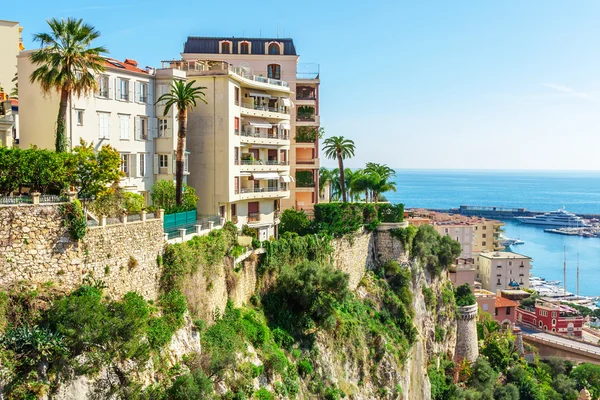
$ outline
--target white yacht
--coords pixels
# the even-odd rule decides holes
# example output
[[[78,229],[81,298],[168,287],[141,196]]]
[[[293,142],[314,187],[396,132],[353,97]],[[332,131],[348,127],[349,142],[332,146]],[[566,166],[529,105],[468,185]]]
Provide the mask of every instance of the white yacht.
[[[532,224],[559,227],[585,227],[589,225],[580,217],[572,213],[568,212],[563,208],[559,210],[538,215],[531,217],[516,217],[517,220],[525,224]]]

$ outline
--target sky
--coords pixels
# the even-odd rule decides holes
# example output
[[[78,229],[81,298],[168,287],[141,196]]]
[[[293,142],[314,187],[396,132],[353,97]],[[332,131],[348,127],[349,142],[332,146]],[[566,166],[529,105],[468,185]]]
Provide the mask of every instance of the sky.
[[[160,60],[178,58],[187,36],[293,37],[301,62],[320,64],[321,92],[320,115],[326,136],[343,136],[356,142],[356,156],[345,163],[350,167],[361,167],[368,161],[384,163],[395,168],[600,170],[600,0],[504,0],[500,1],[454,0],[407,1],[403,0],[341,1],[336,0],[270,1],[251,2],[232,0],[225,2],[188,1],[171,3],[162,1],[54,1],[29,0],[11,3],[0,18],[21,22],[26,50],[35,48],[31,34],[47,31],[46,19],[52,17],[78,17],[95,26],[103,34],[97,42],[109,48],[111,58],[134,58],[142,65],[160,67]],[[324,166],[334,166],[335,162],[321,158]]]

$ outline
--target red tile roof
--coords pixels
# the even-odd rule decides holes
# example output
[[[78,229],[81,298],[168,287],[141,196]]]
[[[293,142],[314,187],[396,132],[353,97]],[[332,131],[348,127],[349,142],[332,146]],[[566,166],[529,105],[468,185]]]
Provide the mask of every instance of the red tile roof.
[[[127,59],[123,62],[112,58],[105,58],[106,61],[105,66],[112,69],[124,69],[128,71],[141,73],[148,74],[147,71],[136,67],[138,64],[135,60]]]
[[[512,300],[499,296],[497,296],[495,302],[495,306],[496,308],[505,307],[516,307],[520,304]]]

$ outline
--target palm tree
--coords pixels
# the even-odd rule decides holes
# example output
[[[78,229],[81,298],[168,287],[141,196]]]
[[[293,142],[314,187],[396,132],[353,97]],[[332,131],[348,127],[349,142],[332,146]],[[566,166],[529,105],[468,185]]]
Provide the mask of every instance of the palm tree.
[[[366,164],[365,173],[371,175],[371,184],[372,200],[378,203],[381,193],[389,191],[396,191],[396,183],[390,180],[396,175],[395,171],[387,165],[370,162]]]
[[[332,200],[339,201],[341,197],[341,189],[340,184],[339,169],[335,168],[331,170],[330,193],[330,199]]]
[[[340,180],[340,188],[343,202],[347,202],[347,197],[345,184],[343,160],[354,156],[355,149],[355,145],[352,140],[346,139],[342,136],[334,136],[328,138],[325,140],[323,149],[327,158],[332,159],[337,159],[340,173],[339,182]]]
[[[16,72],[15,75],[11,82],[14,82],[15,85],[11,91],[9,95],[12,98],[18,99],[18,76]]]
[[[332,177],[332,171],[322,166],[319,170],[319,196],[322,197],[324,189],[326,185],[331,183]]]
[[[56,140],[55,145],[57,153],[67,151],[66,130],[66,122],[67,104],[73,94],[79,96],[93,91],[97,86],[96,75],[103,71],[105,61],[101,55],[108,52],[103,46],[92,47],[92,42],[101,35],[92,25],[82,23],[82,19],[69,18],[65,20],[60,20],[53,18],[47,21],[51,31],[50,33],[39,33],[34,35],[34,41],[40,42],[41,48],[30,55],[32,63],[40,66],[30,75],[30,82],[39,82],[43,93],[49,93],[55,91],[61,95],[56,127]]]
[[[180,80],[175,80],[172,84],[170,92],[164,94],[158,98],[155,104],[165,100],[164,116],[170,112],[171,107],[175,106],[177,110],[178,126],[178,137],[176,153],[176,205],[182,205],[182,189],[184,166],[184,156],[186,141],[188,109],[196,107],[196,101],[199,100],[207,104],[203,90],[207,87],[194,86],[194,81],[187,82],[187,84]]]

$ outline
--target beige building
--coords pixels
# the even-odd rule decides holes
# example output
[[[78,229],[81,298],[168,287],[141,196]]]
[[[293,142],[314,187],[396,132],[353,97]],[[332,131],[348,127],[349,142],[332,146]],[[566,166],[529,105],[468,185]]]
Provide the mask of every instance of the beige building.
[[[495,293],[499,290],[509,289],[519,287],[523,289],[529,288],[529,276],[532,258],[512,252],[502,251],[499,252],[487,252],[481,253],[475,256],[476,275],[475,279],[482,283],[482,288]]]
[[[298,64],[298,56],[292,39],[268,38],[228,38],[188,37],[182,56],[185,61],[206,60],[227,61],[243,76],[255,82],[261,82],[265,84],[279,86],[278,82],[285,82],[285,88],[289,90],[285,107],[289,107],[290,127],[289,161],[290,175],[295,179],[288,183],[289,195],[281,199],[282,209],[293,207],[312,213],[314,204],[319,201],[318,172],[320,164],[319,155],[319,140],[315,135],[320,125],[319,100],[319,87],[320,83],[318,66]],[[259,99],[246,93],[241,101],[253,107],[270,107],[276,103],[276,98],[263,97]]]
[[[457,258],[452,265],[448,268],[448,279],[452,282],[455,287],[468,283],[472,287],[474,287],[475,281],[475,271],[474,260],[471,258]]]
[[[198,210],[199,214],[218,215],[234,222],[239,227],[246,225],[257,230],[260,241],[276,236],[277,217],[283,199],[290,198],[289,184],[294,181],[290,175],[290,140],[291,90],[285,81],[249,76],[241,68],[232,66],[226,62],[205,60],[165,61],[162,66],[185,71],[188,81],[195,81],[196,85],[204,88],[208,104],[200,104],[188,113],[187,149],[193,156],[189,162],[189,183],[199,194]]]
[[[98,76],[98,90],[88,95],[73,98],[67,114],[67,139],[70,147],[78,146],[81,138],[88,143],[93,143],[96,150],[108,143],[121,153],[122,169],[126,176],[120,183],[128,191],[138,192],[144,196],[148,202],[150,189],[155,180],[162,178],[173,179],[173,164],[176,135],[172,135],[174,122],[173,115],[162,117],[162,107],[154,105],[156,97],[155,80],[157,76],[162,85],[169,85],[173,78],[185,77],[185,74],[175,75],[170,71],[161,71],[157,73],[151,68],[139,68],[136,61],[128,59],[122,62],[107,57],[104,73]],[[55,123],[59,107],[60,96],[55,92],[44,96],[38,83],[31,83],[28,78],[36,67],[29,59],[30,51],[23,51],[18,58],[19,84],[20,148],[29,148],[32,144],[42,148],[55,149]],[[156,109],[161,113],[160,126],[156,116]],[[160,156],[155,151],[161,151]]]
[[[500,236],[502,232],[502,227],[505,225],[502,221],[490,220],[483,218],[472,218],[473,222],[474,243],[473,244],[473,253],[490,252],[504,250],[504,246],[500,245]]]
[[[15,82],[12,82],[17,72],[17,57],[20,51],[23,50],[22,37],[22,31],[23,29],[18,22],[0,20],[0,85],[4,90],[5,93],[10,93],[15,86]]]
[[[434,229],[441,235],[446,235],[459,242],[462,250],[460,257],[464,259],[468,259],[472,258],[472,248],[474,239],[472,226],[466,223],[461,223],[449,221],[450,222],[434,222]]]

